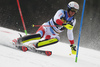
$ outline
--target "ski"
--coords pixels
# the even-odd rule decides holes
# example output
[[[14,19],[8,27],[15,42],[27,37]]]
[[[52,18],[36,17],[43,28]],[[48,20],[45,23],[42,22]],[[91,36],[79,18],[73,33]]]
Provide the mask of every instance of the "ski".
[[[25,52],[28,51],[29,51],[40,54],[48,56],[51,56],[52,55],[52,51],[50,51],[38,50],[34,48],[32,48],[28,46],[22,46],[24,45],[20,46],[22,45],[18,46],[17,47],[17,48]]]
[[[52,55],[52,51],[39,50],[36,49],[29,46],[23,45],[25,44],[21,45],[16,45],[13,43],[11,44],[15,45],[16,48],[21,50],[25,52],[28,51],[34,52],[35,53],[42,54],[47,56],[51,56]],[[25,40],[25,37],[22,37],[22,36],[19,32],[21,42],[23,40]],[[13,40],[12,41],[12,42],[16,42],[18,40],[15,39]],[[29,35],[29,37],[32,37],[34,35]],[[26,40],[28,38],[26,35]],[[38,35],[37,34],[37,36],[38,36]]]

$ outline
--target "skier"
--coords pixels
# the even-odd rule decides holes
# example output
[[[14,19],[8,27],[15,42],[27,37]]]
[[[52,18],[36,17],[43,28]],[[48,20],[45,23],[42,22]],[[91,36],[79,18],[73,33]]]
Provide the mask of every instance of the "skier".
[[[70,44],[72,54],[74,54],[75,56],[76,52],[76,46],[74,44],[74,40],[73,29],[76,23],[76,19],[74,17],[77,12],[78,12],[79,8],[79,6],[77,2],[73,1],[71,1],[70,3],[69,1],[67,8],[68,6],[67,10],[63,10],[63,9],[58,10],[52,19],[51,19],[47,22],[43,23],[43,26],[42,24],[38,30],[37,30],[36,34],[30,35],[29,35],[22,37],[18,38],[18,40],[16,41],[13,40],[13,41],[15,44],[16,45],[25,43],[29,41],[36,40],[38,40],[42,38],[45,38],[45,40],[42,40],[38,42],[29,44],[29,46],[33,47],[34,48],[38,48],[49,45],[54,44],[60,41],[60,39],[59,34],[65,30],[66,28],[67,30],[67,34],[69,41],[71,45]]]

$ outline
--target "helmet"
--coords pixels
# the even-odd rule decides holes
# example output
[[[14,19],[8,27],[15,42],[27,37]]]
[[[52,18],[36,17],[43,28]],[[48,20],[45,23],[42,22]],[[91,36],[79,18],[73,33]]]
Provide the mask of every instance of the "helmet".
[[[68,13],[70,10],[76,13],[78,12],[79,8],[79,4],[76,2],[72,1],[68,3]]]

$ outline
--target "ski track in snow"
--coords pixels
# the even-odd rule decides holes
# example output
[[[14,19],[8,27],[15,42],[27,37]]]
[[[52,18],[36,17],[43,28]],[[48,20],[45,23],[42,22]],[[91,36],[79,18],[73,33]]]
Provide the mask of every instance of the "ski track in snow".
[[[80,47],[79,52],[78,61],[79,62],[75,63],[75,55],[73,55],[69,56],[70,50],[70,48],[68,44],[59,42],[60,43],[58,43],[54,45],[43,47],[38,49],[45,50],[49,50],[53,52],[54,53],[50,56],[47,56],[31,52],[28,51],[26,52],[21,51],[17,49],[13,49],[8,47],[7,46],[14,47],[11,43],[11,40],[15,38],[18,38],[19,36],[18,32],[19,33],[22,33],[20,34],[25,35],[24,33],[12,30],[6,28],[0,27],[0,36],[1,34],[0,39],[0,67],[100,67],[100,51],[98,51],[91,49]],[[7,45],[5,46],[3,45]]]

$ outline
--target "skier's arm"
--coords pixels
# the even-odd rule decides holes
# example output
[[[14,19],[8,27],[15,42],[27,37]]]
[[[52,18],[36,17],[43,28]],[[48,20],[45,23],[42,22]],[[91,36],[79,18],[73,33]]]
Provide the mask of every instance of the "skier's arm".
[[[61,20],[61,18],[65,16],[64,14],[64,10],[62,9],[61,9],[57,11],[54,17],[54,22],[59,25],[61,25],[67,21],[65,21]]]
[[[69,30],[68,28],[67,33],[67,35],[70,43],[71,45],[74,44],[74,37],[73,30],[74,29]],[[74,28],[74,27],[76,23],[76,19],[72,20],[73,24],[73,28]]]
[[[54,17],[54,21],[55,23],[64,27],[70,30],[73,28],[73,25],[70,24],[70,22],[68,22],[65,20],[65,16],[64,11],[65,10],[61,9],[57,11]]]
[[[74,44],[74,40],[73,29],[71,30],[68,29],[67,32],[67,34],[70,44]]]

